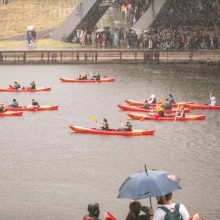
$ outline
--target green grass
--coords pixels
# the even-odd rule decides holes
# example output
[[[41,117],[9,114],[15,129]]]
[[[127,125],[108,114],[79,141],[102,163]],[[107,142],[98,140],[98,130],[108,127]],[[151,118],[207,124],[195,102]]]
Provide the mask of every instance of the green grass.
[[[0,41],[0,47],[15,47],[20,46],[24,44],[24,41]]]
[[[0,29],[0,39],[2,39],[13,36],[26,33],[27,26],[32,25],[36,27],[36,31],[47,29],[54,28],[61,24],[65,19],[73,10],[79,2],[81,0],[11,0],[7,5],[0,3],[0,18],[1,22]]]
[[[59,41],[57,41],[50,39],[39,39],[41,40],[37,40],[36,44],[36,48],[40,48],[53,47],[76,47],[80,45],[76,43],[67,43]],[[27,42],[25,41],[0,41],[0,48],[5,47],[13,47],[26,46]]]
[[[51,47],[49,46],[54,47],[70,47],[79,46],[79,44],[73,43],[67,43],[59,41],[55,41],[51,39],[42,39],[37,41],[37,46],[42,47]]]

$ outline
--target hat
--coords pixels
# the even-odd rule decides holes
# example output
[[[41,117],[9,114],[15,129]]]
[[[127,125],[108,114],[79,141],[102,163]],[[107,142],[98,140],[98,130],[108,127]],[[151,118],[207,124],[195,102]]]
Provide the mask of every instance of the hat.
[[[155,94],[153,94],[149,97],[154,98],[155,98]]]

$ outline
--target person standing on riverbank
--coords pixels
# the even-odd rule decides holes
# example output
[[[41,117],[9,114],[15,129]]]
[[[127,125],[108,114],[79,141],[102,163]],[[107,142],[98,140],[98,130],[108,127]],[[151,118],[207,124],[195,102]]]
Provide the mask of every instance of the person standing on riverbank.
[[[158,205],[161,205],[155,210],[153,220],[161,220],[170,219],[169,216],[174,216],[173,219],[186,220],[190,219],[189,218],[189,214],[186,208],[183,204],[173,203],[171,199],[172,199],[172,191],[164,196],[162,196],[156,197]]]
[[[28,45],[31,46],[32,44],[32,30],[27,30],[27,37]]]
[[[93,203],[95,204],[89,204],[88,206],[88,210],[89,214],[85,215],[82,220],[100,220],[99,217],[100,213],[99,204],[97,203]]]
[[[7,0],[3,0],[3,4],[8,4],[10,2]]]

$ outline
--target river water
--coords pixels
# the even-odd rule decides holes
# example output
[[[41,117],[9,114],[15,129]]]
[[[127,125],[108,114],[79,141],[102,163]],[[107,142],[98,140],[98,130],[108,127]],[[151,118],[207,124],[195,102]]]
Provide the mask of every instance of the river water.
[[[220,219],[219,205],[220,199],[220,131],[220,111],[194,110],[191,114],[204,114],[208,117],[203,121],[174,122],[158,121],[132,121],[133,127],[139,129],[143,128],[156,129],[155,136],[126,137],[79,134],[72,133],[68,126],[72,124],[90,127],[96,126],[95,122],[91,120],[91,115],[95,115],[98,120],[107,117],[111,127],[120,127],[119,116],[124,121],[128,119],[125,112],[119,110],[116,105],[123,102],[127,98],[137,100],[148,98],[153,92],[158,99],[166,98],[170,92],[179,101],[190,101],[207,104],[210,90],[214,92],[217,99],[220,103],[220,75],[218,66],[164,65],[131,65],[52,65],[0,66],[0,87],[5,87],[17,80],[23,85],[28,85],[31,80],[35,80],[38,86],[52,86],[52,92],[26,93],[0,93],[0,101],[7,102],[16,98],[21,105],[29,105],[33,97],[42,105],[52,104],[61,106],[59,111],[35,112],[25,112],[23,117],[6,117],[0,118],[0,166],[1,170],[0,181],[0,196],[1,200],[0,211],[0,219],[14,220],[35,219],[47,220],[74,219],[81,219],[83,215],[87,213],[87,205],[91,202],[96,202],[100,204],[102,219],[105,211],[110,210],[120,220],[125,219],[127,214],[129,201],[125,199],[117,199],[118,190],[123,181],[130,175],[144,169],[144,164],[149,169],[160,169],[167,170],[177,175],[181,180],[182,189],[174,192],[173,200],[185,204],[191,215],[199,211],[206,219],[213,220]],[[99,72],[116,78],[115,83],[89,84],[60,83],[59,76],[76,77],[82,71]],[[149,199],[141,200],[142,205],[149,205]],[[154,208],[156,207],[155,199],[153,199]]]

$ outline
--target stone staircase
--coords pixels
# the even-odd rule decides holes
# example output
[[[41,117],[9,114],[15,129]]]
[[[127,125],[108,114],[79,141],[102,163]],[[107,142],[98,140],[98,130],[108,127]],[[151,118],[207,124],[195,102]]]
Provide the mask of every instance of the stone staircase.
[[[125,19],[122,15],[119,8],[113,4],[113,6],[109,7],[109,8],[99,21],[97,24],[97,27],[100,28],[108,27],[119,28],[129,29],[132,25],[132,23],[129,19]]]

